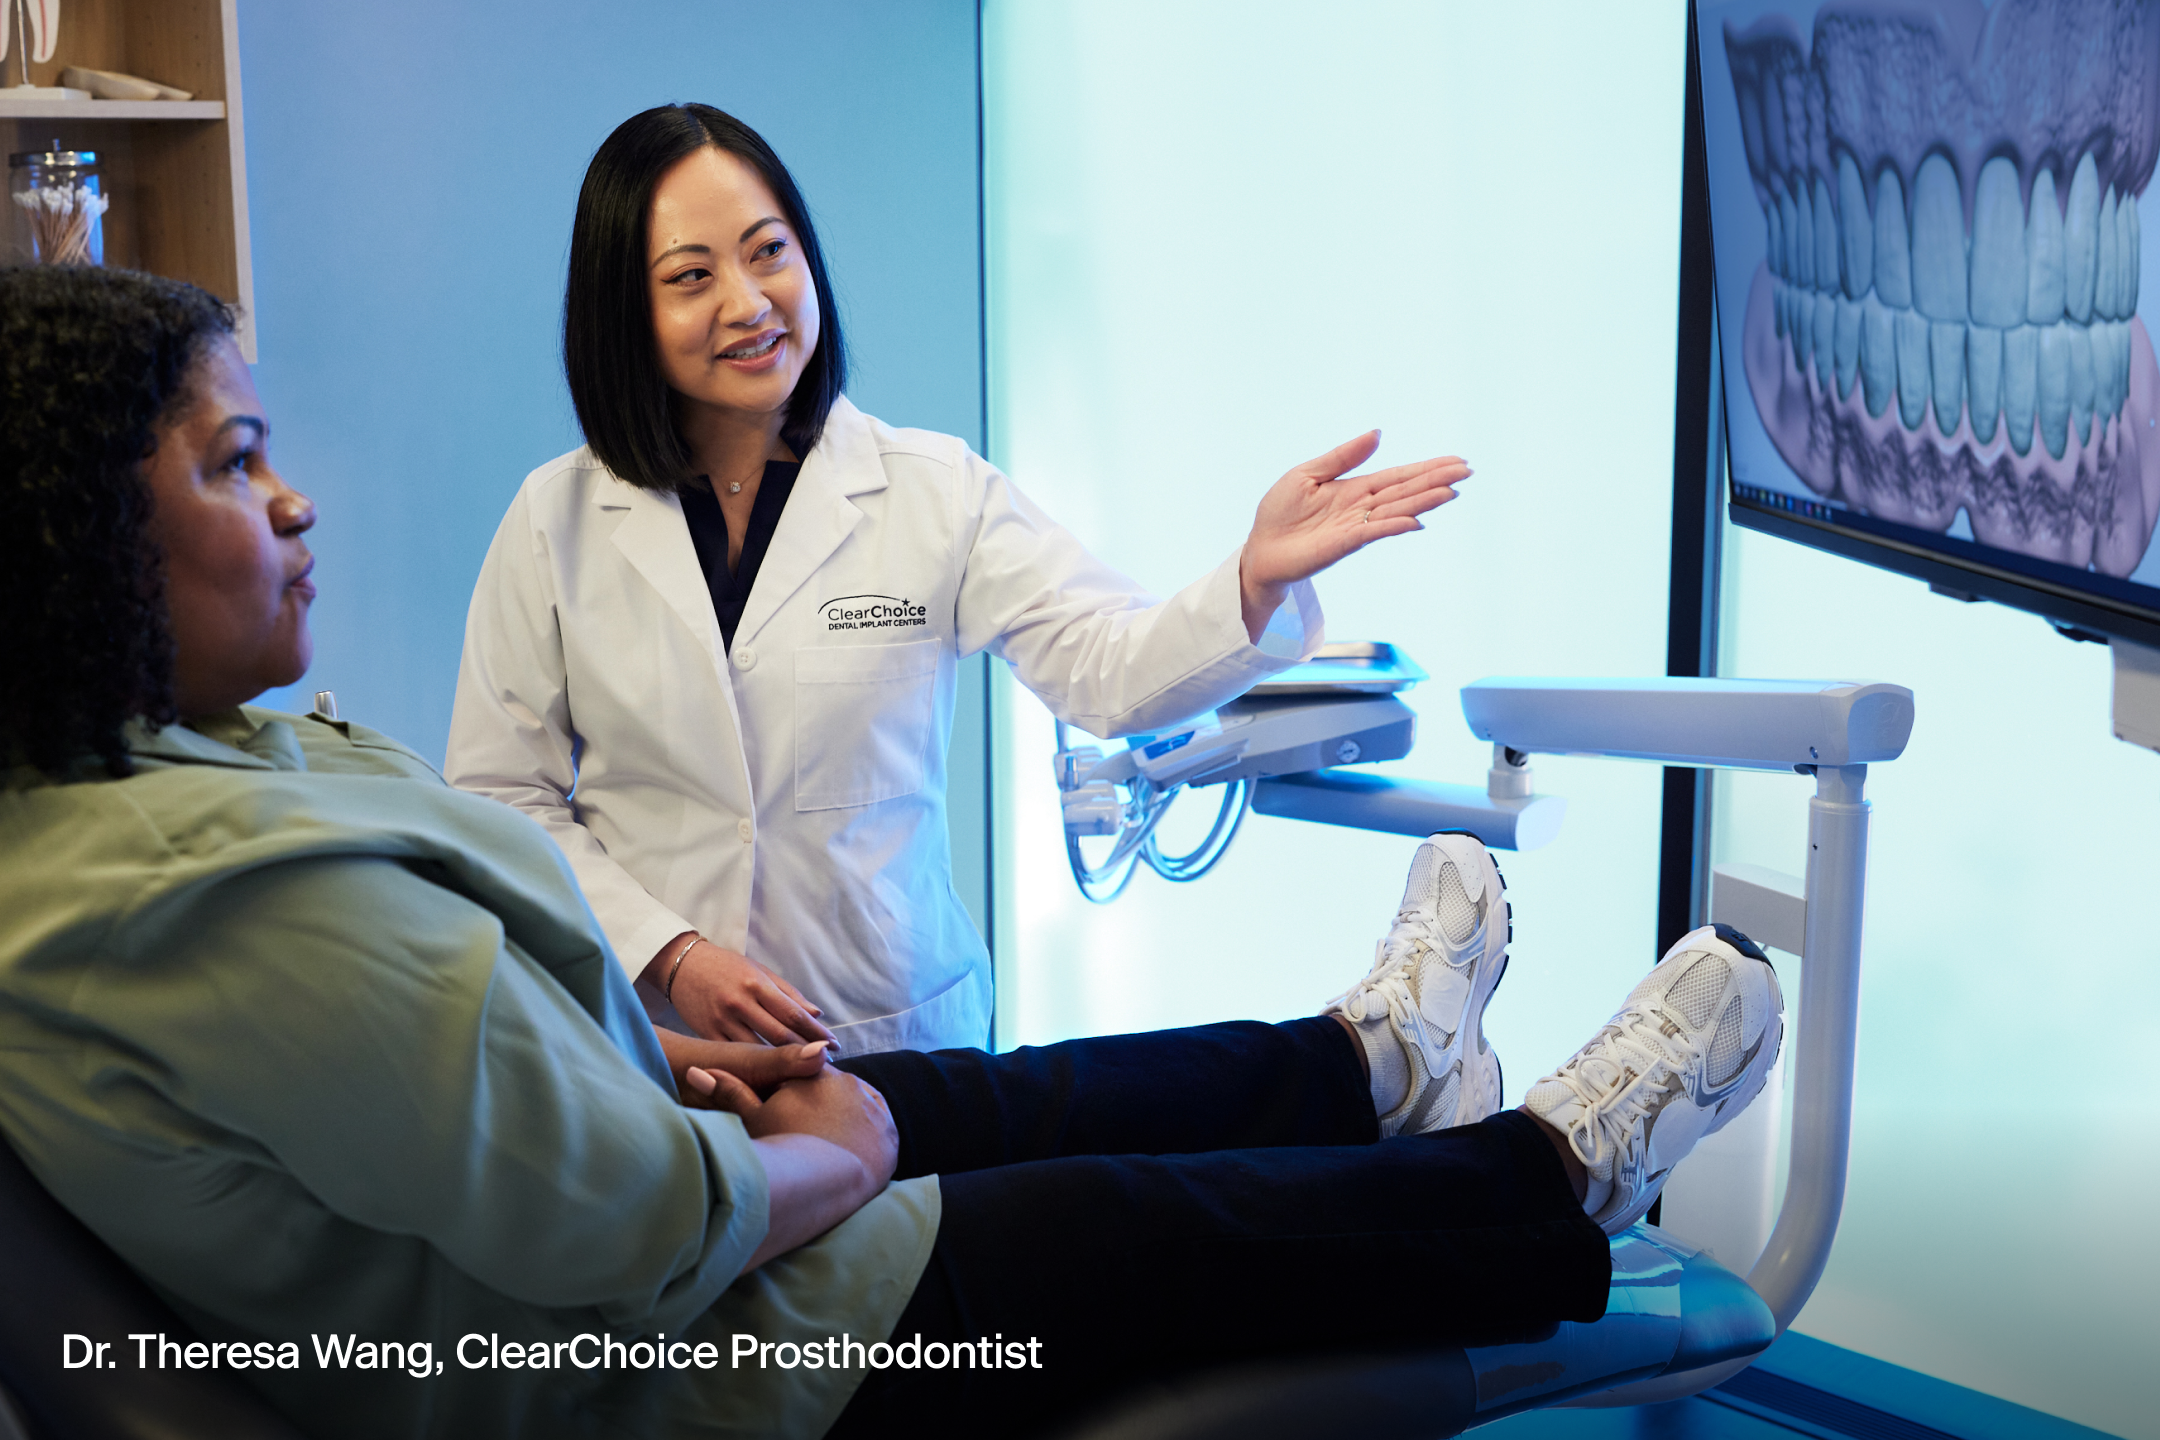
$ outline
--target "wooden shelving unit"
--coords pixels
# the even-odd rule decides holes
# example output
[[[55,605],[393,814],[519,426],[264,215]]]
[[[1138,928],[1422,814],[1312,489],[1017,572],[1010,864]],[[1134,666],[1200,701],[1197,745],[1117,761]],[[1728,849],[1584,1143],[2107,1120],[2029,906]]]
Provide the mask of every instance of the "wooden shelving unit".
[[[248,220],[236,9],[237,0],[65,0],[54,59],[29,67],[33,85],[58,86],[61,71],[72,64],[139,75],[195,94],[191,101],[47,101],[12,99],[5,88],[19,83],[19,53],[12,48],[0,77],[0,134],[9,153],[60,148],[98,152],[102,187],[112,204],[103,219],[106,264],[167,275],[199,285],[238,307],[241,349],[250,362],[257,358]]]

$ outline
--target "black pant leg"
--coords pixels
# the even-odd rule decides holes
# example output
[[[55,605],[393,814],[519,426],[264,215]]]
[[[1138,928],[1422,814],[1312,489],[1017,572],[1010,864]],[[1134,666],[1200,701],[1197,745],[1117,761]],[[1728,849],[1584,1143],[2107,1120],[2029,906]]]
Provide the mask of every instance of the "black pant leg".
[[[830,1437],[901,1434],[931,1416],[940,1436],[1024,1436],[1064,1422],[1130,1388],[1232,1362],[1526,1338],[1561,1320],[1601,1316],[1610,1279],[1609,1245],[1581,1209],[1551,1144],[1525,1115],[1506,1111],[1475,1126],[1366,1145],[1235,1150],[1209,1154],[1059,1158],[941,1177],[944,1212],[933,1258],[891,1339],[946,1345],[945,1367],[873,1370]],[[956,1341],[969,1345],[970,1361],[1010,1358],[1010,1349],[982,1350],[983,1342],[1034,1345],[1021,1368],[959,1366]]]
[[[993,1055],[977,1050],[880,1053],[842,1062],[842,1068],[878,1088],[893,1113],[900,1138],[899,1178],[959,1173],[1062,1156],[1189,1153],[1254,1147],[1368,1144],[1378,1138],[1378,1124],[1354,1042],[1337,1021],[1321,1015],[1276,1025],[1245,1021],[1166,1031],[1087,1038]]]

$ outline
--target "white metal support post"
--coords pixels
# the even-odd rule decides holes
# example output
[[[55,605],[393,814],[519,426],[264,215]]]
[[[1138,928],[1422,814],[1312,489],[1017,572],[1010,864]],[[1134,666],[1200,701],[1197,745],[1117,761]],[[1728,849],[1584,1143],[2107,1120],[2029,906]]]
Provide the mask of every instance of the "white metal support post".
[[[1869,807],[1863,796],[1866,766],[1819,767],[1816,794],[1810,803],[1806,938],[1796,1055],[1793,1126],[1786,1196],[1768,1248],[1747,1278],[1771,1308],[1781,1333],[1791,1323],[1822,1273],[1839,1220],[1847,1175],[1855,1062]]]
[[[1795,1047],[1794,1104],[1786,1194],[1766,1251],[1746,1278],[1770,1308],[1781,1335],[1797,1315],[1824,1271],[1838,1225],[1846,1186],[1857,1041],[1857,1024],[1869,811],[1864,795],[1866,765],[1816,766],[1817,793],[1810,801],[1806,924],[1797,1033],[1786,1038]],[[1722,1382],[1752,1363],[1753,1357],[1628,1384],[1572,1402],[1583,1407],[1631,1406],[1680,1399]]]

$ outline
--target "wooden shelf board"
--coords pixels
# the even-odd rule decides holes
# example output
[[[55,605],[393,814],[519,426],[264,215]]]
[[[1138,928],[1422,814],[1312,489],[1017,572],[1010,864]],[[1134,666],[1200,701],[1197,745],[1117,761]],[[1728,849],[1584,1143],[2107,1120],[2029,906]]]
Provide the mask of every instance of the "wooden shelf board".
[[[47,118],[85,120],[204,121],[226,119],[226,107],[223,101],[202,100],[184,101],[127,101],[94,99],[86,101],[58,101],[10,98],[0,89],[0,118]]]
[[[63,148],[97,151],[104,191],[113,204],[104,221],[106,262],[190,281],[238,306],[241,353],[256,360],[237,25],[238,0],[66,0],[67,15],[53,59],[28,67],[33,85],[56,85],[71,64],[144,76],[193,93],[193,101],[31,101],[0,90],[0,152],[41,151],[59,139]],[[9,80],[18,68],[11,56]]]

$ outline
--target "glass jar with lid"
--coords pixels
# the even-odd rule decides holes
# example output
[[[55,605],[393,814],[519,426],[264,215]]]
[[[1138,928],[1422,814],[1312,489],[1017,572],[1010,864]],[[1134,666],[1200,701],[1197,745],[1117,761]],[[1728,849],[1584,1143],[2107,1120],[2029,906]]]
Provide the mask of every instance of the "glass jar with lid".
[[[9,155],[8,260],[17,262],[102,265],[103,258],[102,216],[109,202],[102,193],[96,152],[62,149],[56,140],[51,150]]]

